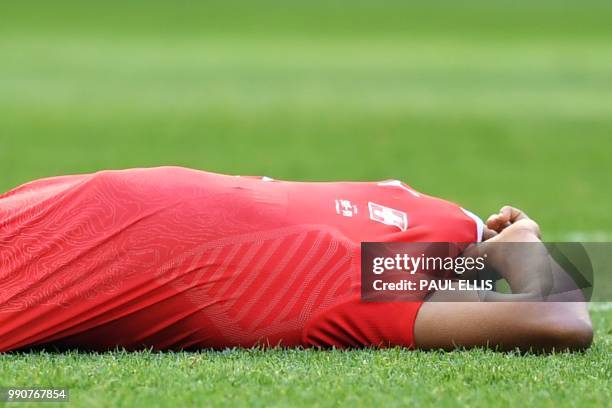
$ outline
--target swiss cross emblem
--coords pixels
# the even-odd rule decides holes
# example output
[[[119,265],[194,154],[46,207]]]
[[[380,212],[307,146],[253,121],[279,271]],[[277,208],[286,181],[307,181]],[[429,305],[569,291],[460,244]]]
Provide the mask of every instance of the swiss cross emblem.
[[[405,212],[391,208],[378,204],[372,202],[368,202],[369,216],[371,220],[387,225],[392,226],[398,227],[401,231],[405,231],[408,226],[408,222],[407,215]]]
[[[352,217],[358,213],[358,207],[349,200],[343,199],[335,199],[335,205],[336,213],[343,216],[348,217]]]

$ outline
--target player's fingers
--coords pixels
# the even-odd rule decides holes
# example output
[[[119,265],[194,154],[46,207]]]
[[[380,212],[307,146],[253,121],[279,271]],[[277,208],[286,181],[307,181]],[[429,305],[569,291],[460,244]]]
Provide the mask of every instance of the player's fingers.
[[[485,223],[488,228],[495,230],[498,228],[499,224],[499,218],[498,214],[491,214],[487,219]]]
[[[501,208],[499,213],[500,219],[501,217],[504,221],[505,222],[510,221],[512,216],[512,207],[506,205]]]
[[[483,232],[483,240],[485,241],[490,239],[498,235],[498,233],[494,230],[487,227],[484,227]]]
[[[509,220],[504,217],[500,214],[492,214],[492,215],[488,217],[487,221],[485,223],[487,227],[498,232],[500,232],[506,227],[510,225]]]
[[[489,228],[493,229],[498,232],[500,232],[505,228],[510,225],[511,215],[511,209],[509,206],[505,206],[496,214],[492,214],[488,219],[486,224]]]
[[[506,221],[513,223],[523,219],[529,219],[526,213],[519,209],[511,206],[503,206],[500,213]]]

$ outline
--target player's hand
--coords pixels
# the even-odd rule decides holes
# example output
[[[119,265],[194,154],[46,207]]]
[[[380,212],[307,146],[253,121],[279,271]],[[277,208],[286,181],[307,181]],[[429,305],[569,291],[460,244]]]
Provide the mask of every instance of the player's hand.
[[[496,244],[503,242],[541,242],[541,236],[540,228],[536,222],[528,217],[526,213],[516,208],[509,206],[503,206],[499,213],[490,216],[486,223],[483,233],[484,242],[479,244],[473,244],[467,247],[463,252],[463,256],[474,258],[487,255],[487,265],[496,270],[507,263],[508,253],[507,246]],[[531,246],[523,248],[536,248]]]
[[[521,227],[529,226],[536,235],[540,236],[540,230],[538,225],[523,211],[514,207],[506,205],[501,208],[498,214],[493,214],[487,219],[486,224],[487,229],[495,232],[500,233],[507,228],[515,224],[521,225]]]
[[[531,233],[535,235],[536,237],[541,238],[541,232],[539,226],[535,221],[528,217],[526,213],[519,209],[509,206],[503,206],[499,212],[499,213],[491,215],[487,220],[484,232],[484,239],[487,240],[497,237],[496,240],[503,240],[503,236],[515,235],[514,233],[518,231]]]

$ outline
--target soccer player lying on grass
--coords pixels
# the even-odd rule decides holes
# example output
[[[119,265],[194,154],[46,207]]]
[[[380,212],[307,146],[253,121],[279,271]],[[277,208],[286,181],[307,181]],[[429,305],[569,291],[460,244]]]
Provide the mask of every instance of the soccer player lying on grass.
[[[507,206],[484,225],[477,217],[453,203],[419,193],[399,181],[307,183],[222,175],[175,167],[161,167],[49,178],[27,183],[0,196],[0,352],[26,348],[135,349],[188,349],[262,345],[335,347],[399,346],[427,349],[488,346],[497,349],[545,350],[582,349],[590,345],[593,331],[584,299],[577,293],[573,302],[529,302],[533,290],[530,279],[539,274],[538,266],[519,261],[508,263],[494,245],[487,249],[490,262],[509,283],[514,294],[487,293],[485,302],[477,291],[425,293],[417,302],[363,302],[360,298],[360,242],[477,242],[484,236],[487,242],[540,242],[539,226],[520,211]]]

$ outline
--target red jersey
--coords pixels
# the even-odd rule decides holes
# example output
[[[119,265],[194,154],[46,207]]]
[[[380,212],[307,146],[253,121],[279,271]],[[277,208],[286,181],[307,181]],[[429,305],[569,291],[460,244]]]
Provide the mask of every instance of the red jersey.
[[[230,176],[176,167],[162,167],[49,178],[28,183],[0,196],[0,352],[34,346],[107,350],[114,347],[168,349],[265,345],[298,346],[413,346],[413,325],[421,302],[364,303],[360,301],[360,242],[472,242],[481,239],[482,225],[476,217],[450,202],[419,193],[397,180],[374,182],[292,182],[250,177]]]

